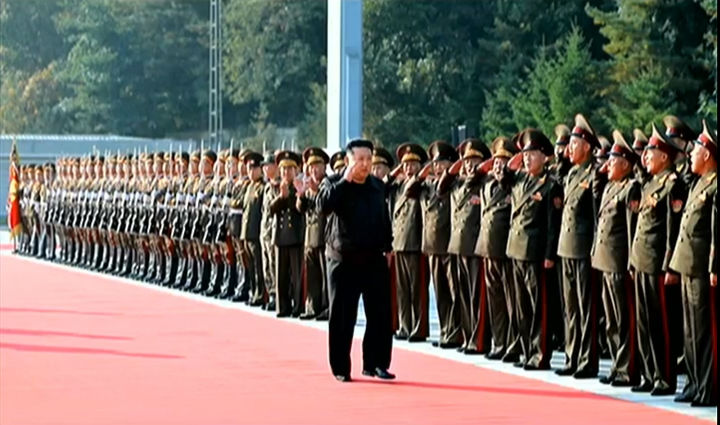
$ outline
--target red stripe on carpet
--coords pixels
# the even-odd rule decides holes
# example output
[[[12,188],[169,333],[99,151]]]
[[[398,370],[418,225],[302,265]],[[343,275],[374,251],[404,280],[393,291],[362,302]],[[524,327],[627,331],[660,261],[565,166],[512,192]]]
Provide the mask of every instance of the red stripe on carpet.
[[[103,278],[5,256],[0,256],[0,402],[0,424],[62,423],[85,424],[226,424],[230,423],[275,424],[441,423],[602,424],[614,423],[699,424],[703,421],[637,404],[612,399],[396,348],[392,368],[401,379],[392,383],[361,379],[351,384],[340,384],[331,377],[326,359],[327,333],[290,322],[199,302]],[[354,344],[355,377],[359,377],[360,344]]]

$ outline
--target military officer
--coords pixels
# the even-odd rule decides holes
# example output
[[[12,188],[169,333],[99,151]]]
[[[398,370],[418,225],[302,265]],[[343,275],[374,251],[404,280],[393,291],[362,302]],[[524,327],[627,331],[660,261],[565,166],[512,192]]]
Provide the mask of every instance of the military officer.
[[[406,339],[413,343],[426,340],[429,331],[428,322],[428,296],[427,292],[429,284],[426,261],[422,256],[421,249],[423,227],[421,206],[417,193],[408,192],[410,179],[415,176],[427,159],[427,154],[421,146],[413,143],[404,143],[397,148],[397,157],[400,164],[388,178],[388,191],[392,206],[393,249],[395,258],[395,270],[391,270],[396,276],[396,283],[399,329],[396,335],[397,339]]]
[[[637,345],[635,336],[636,332],[634,325],[635,304],[632,281],[627,270],[627,263],[639,206],[641,184],[634,179],[633,168],[639,159],[620,131],[613,131],[614,144],[609,153],[609,159],[602,171],[607,173],[609,182],[605,188],[598,210],[598,224],[591,252],[591,262],[593,267],[602,273],[602,297],[605,313],[607,343],[612,361],[609,374],[600,378],[600,382],[617,386],[631,386],[636,384],[638,379],[636,360]]]
[[[276,274],[276,255],[273,240],[273,229],[275,220],[275,216],[270,211],[270,204],[277,194],[279,181],[277,167],[274,153],[266,153],[262,165],[262,171],[265,184],[263,192],[261,232],[261,246],[263,254],[263,272],[268,300],[264,308],[269,311],[276,311],[276,282],[275,278]]]
[[[296,179],[303,159],[297,153],[285,150],[278,153],[275,159],[280,175],[280,181],[275,195],[270,202],[269,211],[274,216],[273,237],[276,259],[275,269],[277,308],[277,317],[298,317],[302,314],[304,306],[302,294],[302,251],[304,231],[303,216],[296,208],[297,196]]]
[[[648,142],[647,137],[641,129],[637,128],[633,130],[633,142],[632,146],[635,153],[640,160],[635,163],[634,168],[635,179],[643,186],[651,177],[645,168],[644,159],[644,150]]]
[[[457,311],[453,310],[451,281],[452,275],[450,256],[447,251],[451,232],[450,219],[450,200],[448,196],[440,196],[437,191],[439,178],[458,158],[458,153],[451,145],[440,139],[431,143],[427,151],[430,160],[408,185],[408,193],[418,192],[421,203],[423,224],[422,253],[428,257],[429,269],[434,285],[440,330],[439,341],[432,342],[434,346],[447,349],[458,348],[462,339],[461,331],[457,316]]]
[[[482,258],[484,277],[486,283],[489,318],[493,344],[493,348],[486,356],[490,360],[504,359],[509,362],[518,362],[521,349],[518,328],[514,311],[515,292],[513,283],[512,264],[506,255],[506,249],[510,226],[511,204],[511,187],[505,176],[505,170],[508,160],[517,153],[517,147],[509,138],[500,136],[492,142],[492,173],[480,193],[481,217],[480,232],[474,252]]]
[[[383,181],[393,168],[394,166],[394,160],[392,154],[384,148],[376,145],[373,150],[373,156],[372,161],[371,174]],[[344,160],[343,163],[341,167],[344,167]]]
[[[345,168],[346,164],[346,155],[345,151],[339,151],[335,153],[330,157],[330,166],[334,173],[336,173],[341,170]],[[390,161],[392,161],[392,155],[387,154],[390,158]]]
[[[647,170],[652,177],[643,187],[637,226],[632,245],[630,263],[635,282],[637,306],[638,344],[642,362],[642,382],[632,389],[636,392],[650,392],[654,395],[669,395],[674,393],[676,388],[676,354],[674,350],[675,336],[672,327],[678,320],[670,299],[680,294],[673,294],[680,277],[670,267],[670,262],[676,243],[682,211],[686,197],[686,189],[674,166],[674,159],[680,149],[658,131],[653,122],[653,131],[645,151],[645,162]]]
[[[466,139],[457,148],[460,159],[454,163],[440,179],[438,189],[441,197],[449,193],[451,214],[451,233],[448,246],[448,253],[452,255],[451,260],[452,267],[453,309],[457,312],[462,329],[463,343],[458,350],[470,355],[487,353],[490,349],[490,342],[489,322],[487,317],[486,292],[482,277],[481,262],[475,251],[480,225],[480,191],[486,177],[484,172],[477,172],[481,162],[490,158],[491,154],[487,146],[479,139]]]
[[[525,129],[517,137],[523,152],[511,158],[506,168],[507,177],[512,186],[511,201],[510,230],[507,243],[506,254],[513,262],[513,279],[515,287],[515,309],[523,356],[515,365],[530,370],[546,370],[550,368],[551,349],[548,331],[548,301],[547,273],[554,273],[553,268],[557,259],[557,248],[562,205],[562,189],[545,166],[553,154],[552,144],[541,131],[534,129]],[[525,168],[520,170],[521,163]]]
[[[249,288],[249,303],[253,306],[263,306],[267,301],[267,290],[265,282],[261,241],[262,210],[265,188],[265,184],[263,180],[262,165],[264,159],[261,154],[254,152],[249,152],[242,156],[248,177],[245,189],[241,194],[242,198],[242,214],[240,238],[243,242],[247,257],[246,282]]]
[[[554,151],[555,155],[555,159],[554,163],[550,165],[549,169],[558,182],[562,182],[572,166],[568,157],[567,145],[569,144],[571,132],[569,127],[564,124],[558,124],[554,130],[556,137],[555,147]]]
[[[565,339],[566,365],[556,372],[561,375],[572,375],[577,378],[591,378],[597,375],[599,363],[598,352],[598,315],[600,286],[590,264],[590,254],[596,222],[596,209],[599,203],[603,188],[597,175],[597,167],[592,158],[593,149],[601,149],[601,145],[594,131],[583,115],[577,114],[569,146],[569,158],[573,166],[565,180],[564,189],[564,204],[558,248],[558,255],[562,260],[562,283],[567,333]]]
[[[688,154],[693,147],[693,142],[697,137],[697,132],[686,123],[674,115],[668,115],[663,118],[663,123],[666,127],[665,134],[666,138],[676,145],[679,150],[675,159],[675,166],[679,176],[688,188],[696,178],[692,172]]]
[[[317,198],[320,186],[325,177],[326,168],[330,159],[321,148],[313,147],[308,147],[303,152],[302,156],[304,164],[305,176],[297,194],[296,208],[305,216],[304,273],[303,277],[305,297],[304,313],[300,316],[301,320],[315,319],[319,314],[327,314],[327,271],[325,253],[325,235],[326,217],[317,206]]]
[[[684,324],[684,354],[687,367],[688,380],[681,395],[676,397],[674,401],[691,402],[693,406],[707,406],[716,405],[717,401],[713,394],[712,381],[712,338],[710,322],[716,319],[710,316],[710,286],[708,270],[711,263],[716,260],[710,246],[716,237],[717,229],[712,227],[713,200],[717,195],[717,142],[715,137],[708,129],[707,124],[703,121],[703,130],[694,143],[690,156],[690,169],[697,177],[690,191],[680,224],[678,239],[669,266],[681,275],[681,281]]]

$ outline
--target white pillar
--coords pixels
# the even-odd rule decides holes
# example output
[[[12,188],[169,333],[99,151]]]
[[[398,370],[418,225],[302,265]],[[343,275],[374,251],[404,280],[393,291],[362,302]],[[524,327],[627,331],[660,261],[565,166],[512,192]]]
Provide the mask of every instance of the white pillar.
[[[345,147],[348,140],[362,136],[362,108],[363,104],[362,81],[363,62],[362,47],[362,17],[363,9],[362,0],[328,0],[328,35],[327,72],[327,149],[329,155]]]

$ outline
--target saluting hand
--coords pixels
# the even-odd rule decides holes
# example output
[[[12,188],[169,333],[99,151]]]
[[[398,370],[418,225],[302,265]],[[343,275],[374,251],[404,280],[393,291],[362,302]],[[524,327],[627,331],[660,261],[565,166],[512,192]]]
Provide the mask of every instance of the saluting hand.
[[[398,178],[402,173],[403,164],[402,163],[397,166],[390,172],[390,176],[394,178]]]
[[[418,179],[423,180],[427,178],[432,170],[433,164],[432,162],[428,162],[420,171],[418,174]]]
[[[545,259],[543,265],[544,269],[550,269],[554,267],[555,263],[555,261],[549,259]]]
[[[461,158],[451,165],[452,166],[448,169],[448,173],[452,175],[457,175],[460,171],[462,169],[463,161]]]
[[[522,153],[517,153],[509,160],[507,164],[507,168],[513,171],[515,171],[519,170],[522,165],[523,160],[523,156]]]
[[[491,158],[486,160],[479,164],[476,168],[476,172],[480,173],[481,174],[487,174],[492,170],[494,162],[494,158]]]

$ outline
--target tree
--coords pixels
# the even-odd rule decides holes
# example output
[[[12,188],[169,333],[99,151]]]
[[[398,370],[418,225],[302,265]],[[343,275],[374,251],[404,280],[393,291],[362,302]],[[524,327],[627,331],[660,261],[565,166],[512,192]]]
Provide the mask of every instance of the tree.
[[[324,64],[327,46],[327,31],[326,2],[313,0],[229,0],[224,11],[225,60],[223,64],[224,68],[226,94],[231,102],[238,105],[251,104],[255,109],[262,103],[268,109],[268,120],[281,126],[296,126],[305,116],[314,84],[324,84],[326,77]]]

